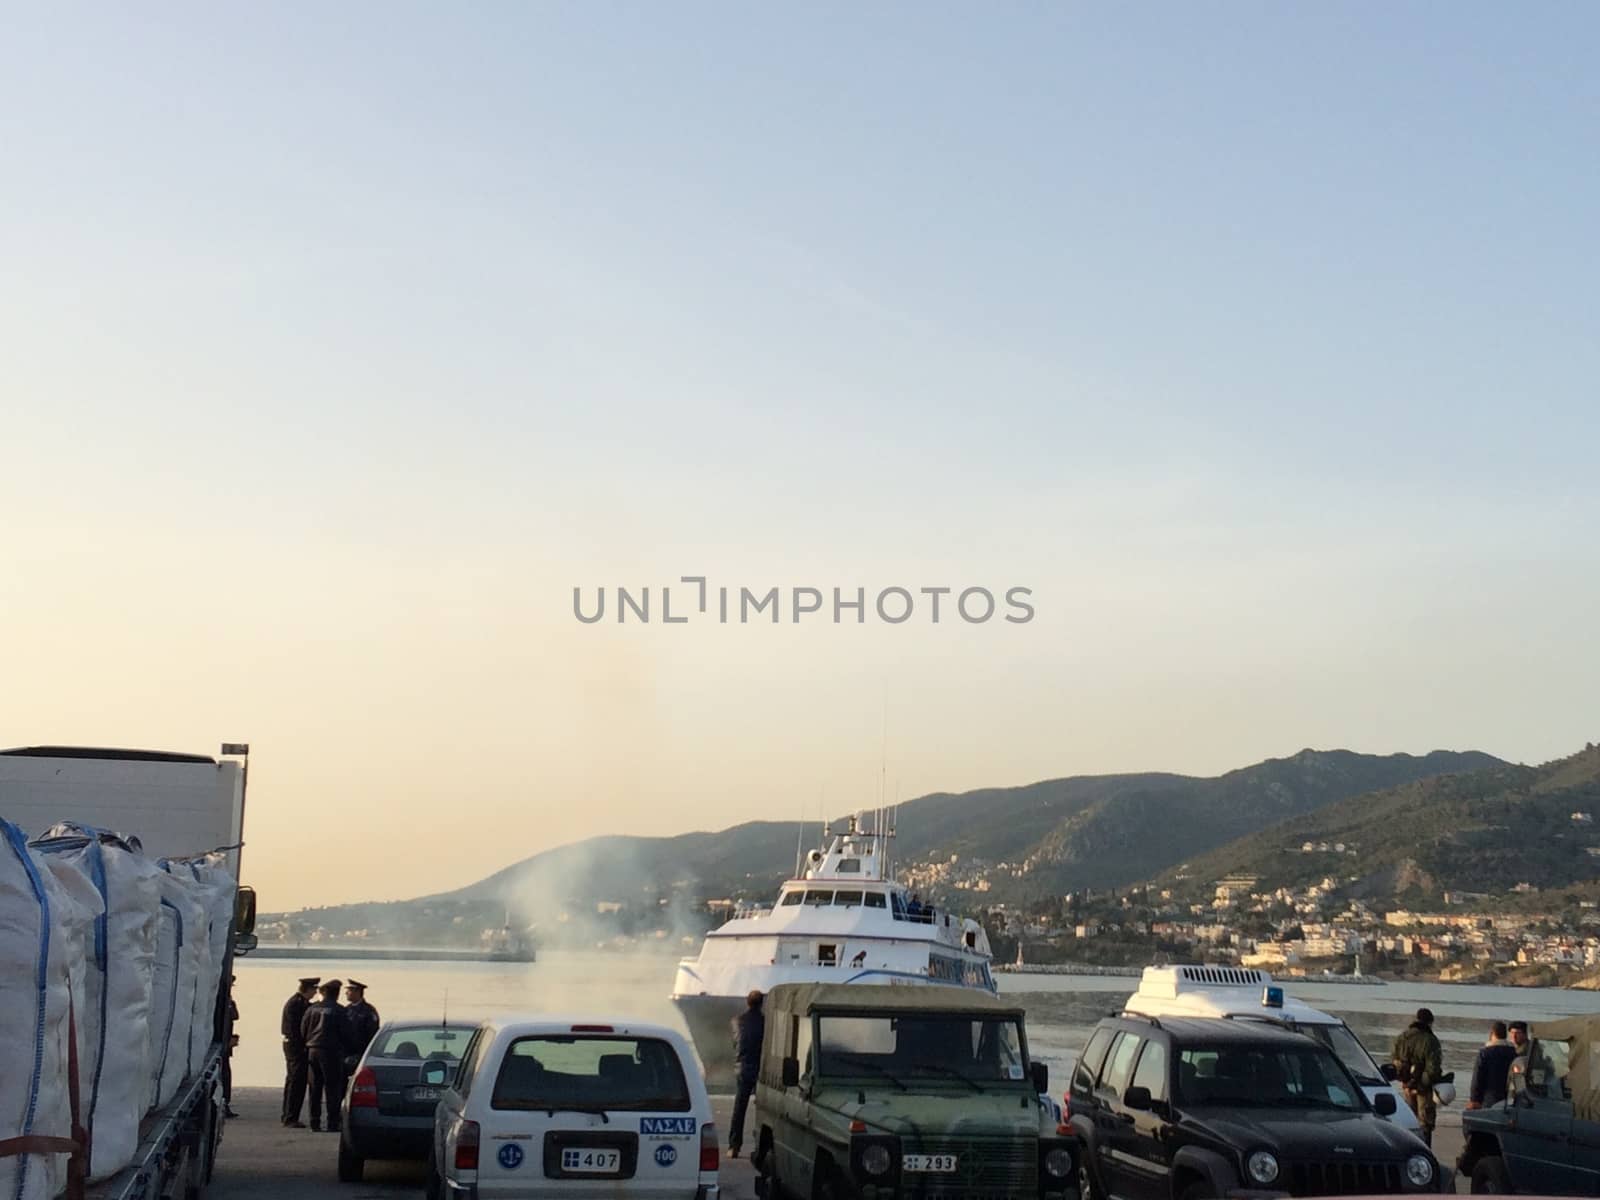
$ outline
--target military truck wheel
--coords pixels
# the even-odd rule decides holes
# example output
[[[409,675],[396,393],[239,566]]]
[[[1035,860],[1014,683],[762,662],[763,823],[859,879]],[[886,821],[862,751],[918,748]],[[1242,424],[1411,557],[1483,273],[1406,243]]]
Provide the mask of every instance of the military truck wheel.
[[[1497,1155],[1481,1157],[1472,1170],[1471,1189],[1472,1194],[1511,1194],[1514,1190],[1503,1158]]]
[[[855,1200],[856,1194],[849,1181],[832,1163],[826,1163],[820,1171],[816,1191],[816,1200]]]
[[[364,1159],[350,1151],[343,1143],[342,1139],[339,1147],[337,1169],[339,1181],[349,1183],[358,1183],[362,1181],[364,1172]]]

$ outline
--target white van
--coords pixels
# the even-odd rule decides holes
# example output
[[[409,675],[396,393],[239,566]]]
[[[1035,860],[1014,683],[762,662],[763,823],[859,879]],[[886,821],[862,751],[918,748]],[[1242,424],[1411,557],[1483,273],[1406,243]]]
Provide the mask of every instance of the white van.
[[[715,1200],[718,1196],[718,1145],[709,1096],[695,1056],[683,1035],[665,1027],[628,1020],[546,1016],[488,1021],[473,1033],[453,1074],[444,1062],[423,1064],[422,1081],[441,1086],[430,1151],[428,1190],[429,1200],[530,1200],[547,1197],[637,1197],[641,1200]]]
[[[1332,1050],[1370,1099],[1385,1091],[1393,1092],[1397,1103],[1396,1113],[1387,1119],[1404,1128],[1415,1131],[1420,1125],[1397,1085],[1387,1080],[1381,1068],[1344,1021],[1285,994],[1268,973],[1257,969],[1202,965],[1171,965],[1145,968],[1138,990],[1126,1001],[1125,1010],[1148,1016],[1259,1019],[1287,1025],[1318,1040]]]

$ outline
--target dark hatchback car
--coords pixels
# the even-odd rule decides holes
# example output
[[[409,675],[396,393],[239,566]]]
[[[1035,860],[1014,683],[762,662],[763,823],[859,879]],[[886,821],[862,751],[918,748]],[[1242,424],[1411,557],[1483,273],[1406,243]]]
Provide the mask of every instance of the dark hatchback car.
[[[1100,1021],[1072,1073],[1064,1115],[1081,1147],[1078,1159],[1080,1200],[1199,1200],[1203,1198],[1398,1194],[1453,1190],[1453,1177],[1444,1177],[1434,1156],[1417,1137],[1382,1118],[1395,1102],[1384,1093],[1373,1104],[1336,1057],[1313,1038],[1266,1022],[1225,1019],[1158,1019],[1126,1015]]]
[[[443,1074],[436,1068],[428,1074],[442,1078],[453,1078],[461,1052],[476,1027],[417,1020],[392,1022],[380,1028],[354,1071],[344,1110],[339,1149],[338,1176],[344,1182],[361,1182],[366,1159],[408,1159],[421,1161],[429,1157],[435,1109],[443,1087],[423,1078],[427,1064],[443,1064]]]

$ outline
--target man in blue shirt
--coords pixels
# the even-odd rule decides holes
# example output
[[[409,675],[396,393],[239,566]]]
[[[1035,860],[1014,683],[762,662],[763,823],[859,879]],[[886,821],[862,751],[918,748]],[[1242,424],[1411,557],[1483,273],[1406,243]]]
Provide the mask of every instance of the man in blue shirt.
[[[747,996],[747,1009],[733,1023],[733,1036],[737,1075],[736,1094],[729,1132],[729,1156],[738,1159],[742,1146],[746,1110],[756,1085],[759,1069],[762,1043],[764,1035],[763,992],[753,989]]]

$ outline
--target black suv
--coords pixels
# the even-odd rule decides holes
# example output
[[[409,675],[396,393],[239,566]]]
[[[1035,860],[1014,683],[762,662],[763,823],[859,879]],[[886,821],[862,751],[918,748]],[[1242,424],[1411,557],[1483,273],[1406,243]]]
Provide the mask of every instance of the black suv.
[[[1064,1117],[1083,1149],[1078,1156],[1080,1200],[1199,1200],[1205,1198],[1437,1192],[1454,1188],[1418,1137],[1381,1118],[1393,1112],[1394,1098],[1380,1093],[1375,1107],[1336,1057],[1315,1039],[1262,1020],[1155,1018],[1125,1014],[1099,1022],[1072,1073]]]

